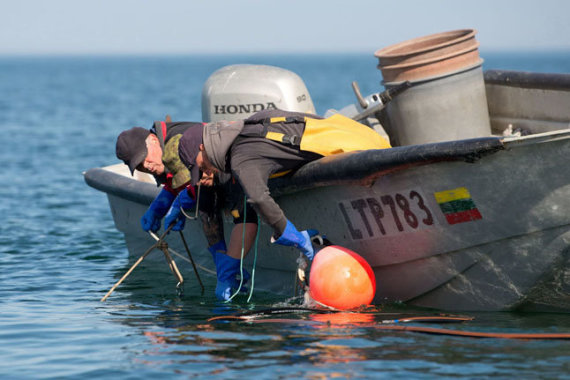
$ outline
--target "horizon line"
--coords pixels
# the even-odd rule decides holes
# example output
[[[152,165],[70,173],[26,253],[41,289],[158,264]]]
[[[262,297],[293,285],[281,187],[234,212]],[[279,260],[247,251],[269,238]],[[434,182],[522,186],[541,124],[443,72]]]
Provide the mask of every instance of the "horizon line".
[[[130,57],[134,58],[181,57],[198,57],[249,56],[288,56],[292,55],[297,56],[351,55],[369,55],[374,56],[374,52],[366,51],[354,51],[282,51],[278,52],[272,51],[254,51],[240,52],[236,51],[226,52],[211,51],[193,52],[87,52],[0,52],[0,58],[64,58],[99,57],[103,58],[108,57],[126,58]],[[479,49],[480,53],[487,54],[506,53],[504,54],[531,53],[570,53],[570,47],[564,48],[510,48],[506,49],[490,48]]]

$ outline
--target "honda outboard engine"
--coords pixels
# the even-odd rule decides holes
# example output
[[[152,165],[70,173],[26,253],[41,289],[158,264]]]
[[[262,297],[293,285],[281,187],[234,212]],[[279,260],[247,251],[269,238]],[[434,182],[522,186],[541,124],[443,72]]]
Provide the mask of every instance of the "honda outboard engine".
[[[209,122],[223,120],[237,120],[244,119],[257,112],[267,109],[280,109],[290,111],[309,113],[315,113],[315,109],[308,91],[302,79],[296,73],[277,67],[262,65],[241,64],[223,67],[212,74],[205,82],[202,93],[202,118],[204,122]]]

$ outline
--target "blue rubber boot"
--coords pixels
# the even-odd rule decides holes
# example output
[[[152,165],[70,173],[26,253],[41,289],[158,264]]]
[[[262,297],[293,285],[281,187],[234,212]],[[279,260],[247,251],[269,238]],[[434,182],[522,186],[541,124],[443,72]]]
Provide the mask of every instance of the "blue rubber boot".
[[[224,241],[221,241],[208,248],[213,257],[216,268],[217,276],[217,283],[215,291],[216,297],[221,300],[227,301],[239,287],[240,283],[239,279],[240,271],[240,259],[235,259],[225,254],[226,249],[226,245]],[[249,280],[250,276],[244,267],[243,272],[244,280],[240,292],[247,292],[247,289],[243,285]]]
[[[287,221],[286,228],[282,234],[277,240],[273,240],[273,244],[274,243],[286,246],[292,246],[298,249],[311,261],[314,256],[314,249],[311,241],[311,237],[318,234],[318,230],[310,230],[298,231],[294,225],[288,220]]]

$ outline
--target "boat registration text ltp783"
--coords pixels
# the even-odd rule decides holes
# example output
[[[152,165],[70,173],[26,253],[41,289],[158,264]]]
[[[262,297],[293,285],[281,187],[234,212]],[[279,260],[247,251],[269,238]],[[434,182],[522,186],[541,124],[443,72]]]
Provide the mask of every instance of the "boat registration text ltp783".
[[[372,239],[431,228],[440,224],[437,217],[441,216],[450,225],[483,219],[466,187],[460,187],[455,189],[438,191],[427,196],[421,189],[411,189],[347,200],[338,201],[338,206],[352,240],[363,240]],[[437,207],[433,208],[434,200]]]

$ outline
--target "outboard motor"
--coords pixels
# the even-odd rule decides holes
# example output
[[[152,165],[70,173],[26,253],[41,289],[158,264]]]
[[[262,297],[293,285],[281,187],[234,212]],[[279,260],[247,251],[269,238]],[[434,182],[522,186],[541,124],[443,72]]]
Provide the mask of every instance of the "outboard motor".
[[[308,91],[302,79],[296,73],[277,67],[262,65],[239,64],[223,67],[212,74],[204,84],[202,92],[202,121],[209,122],[224,120],[239,120],[244,119],[257,112],[267,109],[279,109],[296,112],[315,113],[315,109]]]

